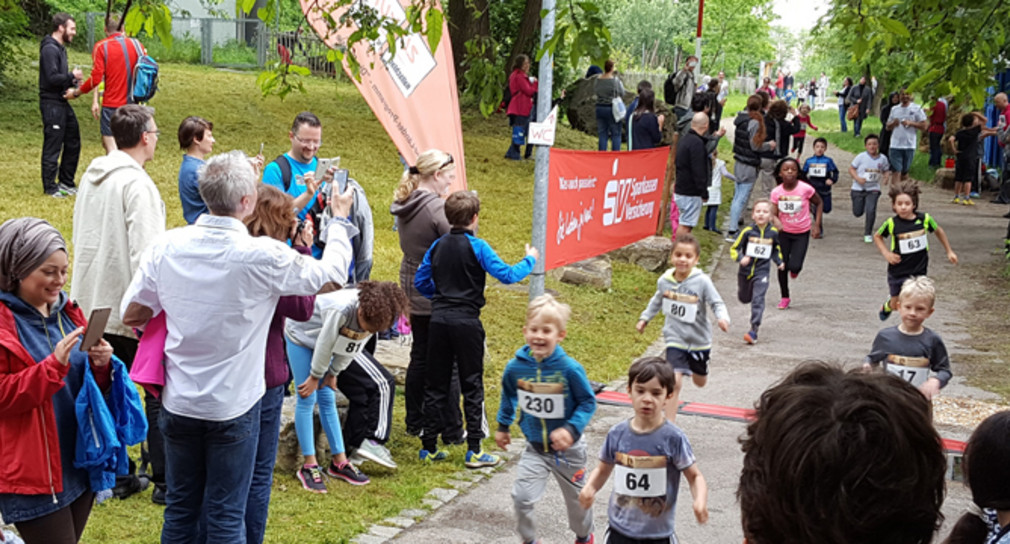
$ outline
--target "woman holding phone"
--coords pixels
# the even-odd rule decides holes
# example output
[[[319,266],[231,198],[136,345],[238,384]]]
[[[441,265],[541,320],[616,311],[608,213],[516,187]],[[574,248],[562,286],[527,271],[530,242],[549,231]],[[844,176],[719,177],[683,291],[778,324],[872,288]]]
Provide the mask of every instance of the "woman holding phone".
[[[100,388],[106,389],[110,382],[112,347],[103,339],[85,353],[77,347],[87,324],[83,313],[64,290],[69,262],[65,241],[59,232],[44,220],[26,217],[9,220],[0,225],[0,414],[0,444],[4,445],[4,462],[0,464],[0,513],[6,523],[13,523],[27,544],[72,544],[79,541],[89,516],[94,498],[87,471],[74,468],[78,424],[75,412],[75,400],[82,386],[86,365],[90,365]]]

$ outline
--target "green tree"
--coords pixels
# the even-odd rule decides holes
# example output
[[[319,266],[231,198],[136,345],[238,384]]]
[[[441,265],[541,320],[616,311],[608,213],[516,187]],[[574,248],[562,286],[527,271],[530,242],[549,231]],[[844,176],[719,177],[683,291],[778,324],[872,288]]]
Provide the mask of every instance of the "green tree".
[[[745,72],[756,73],[759,61],[769,59],[774,55],[773,42],[771,36],[771,23],[775,18],[771,0],[709,0],[705,5],[704,14],[702,68],[706,73],[715,73],[721,70],[730,74],[737,73],[742,67]]]
[[[671,2],[667,0],[600,0],[599,5],[607,15],[606,20],[612,34],[614,50],[620,51],[622,58],[629,58],[634,66],[640,66],[643,49],[648,57],[655,57],[665,69],[671,69],[678,48],[694,50],[694,31],[697,14],[697,4],[689,2]]]

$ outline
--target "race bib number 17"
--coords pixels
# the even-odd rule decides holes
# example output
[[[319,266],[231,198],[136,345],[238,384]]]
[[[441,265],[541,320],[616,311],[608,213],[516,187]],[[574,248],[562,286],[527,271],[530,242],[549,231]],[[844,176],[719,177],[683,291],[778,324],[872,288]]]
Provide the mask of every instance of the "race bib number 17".
[[[921,357],[909,357],[890,354],[886,360],[886,370],[908,382],[915,387],[919,387],[925,383],[929,374],[929,360]]]

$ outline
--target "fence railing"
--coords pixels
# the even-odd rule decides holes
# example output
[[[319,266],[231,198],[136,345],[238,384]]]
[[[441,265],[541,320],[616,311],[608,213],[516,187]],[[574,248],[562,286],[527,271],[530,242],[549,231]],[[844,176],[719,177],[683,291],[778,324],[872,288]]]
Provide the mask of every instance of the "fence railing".
[[[167,49],[157,38],[143,34],[138,37],[155,60],[185,62],[232,68],[260,69],[280,59],[280,49],[286,50],[292,63],[307,66],[316,75],[335,77],[341,71],[334,63],[327,60],[328,46],[311,31],[275,31],[258,19],[191,18],[175,17],[172,22],[173,46]],[[86,14],[86,31],[89,51],[104,35],[104,13],[90,12]]]

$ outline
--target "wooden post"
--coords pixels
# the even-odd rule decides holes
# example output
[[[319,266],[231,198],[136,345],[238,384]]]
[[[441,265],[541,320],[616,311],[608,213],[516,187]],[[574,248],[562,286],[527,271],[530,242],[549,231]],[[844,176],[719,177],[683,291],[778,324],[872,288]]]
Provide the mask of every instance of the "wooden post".
[[[676,160],[676,150],[679,139],[679,133],[675,131],[670,148],[666,172],[665,171],[661,208],[657,224],[656,236],[662,236],[665,226],[669,220],[670,205],[674,191]]]

